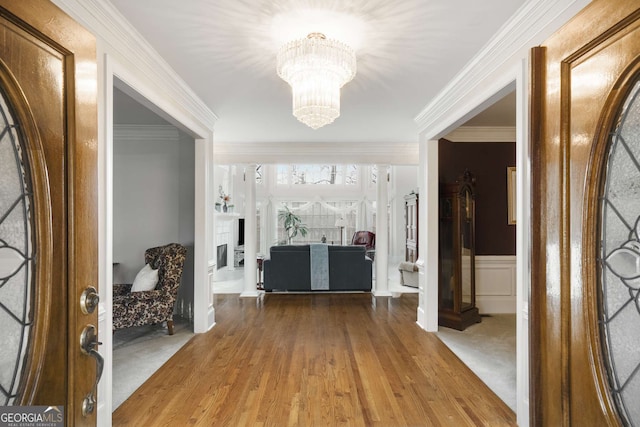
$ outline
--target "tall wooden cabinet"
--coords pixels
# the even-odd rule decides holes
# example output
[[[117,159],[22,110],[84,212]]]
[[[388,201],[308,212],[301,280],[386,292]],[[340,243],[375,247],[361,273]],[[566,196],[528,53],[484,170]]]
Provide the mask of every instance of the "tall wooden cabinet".
[[[418,219],[419,199],[418,194],[412,193],[404,197],[405,201],[406,238],[406,242],[405,261],[410,262],[416,262],[418,258]]]
[[[465,171],[464,175],[455,183],[440,184],[439,210],[439,325],[464,331],[470,324],[481,322],[475,299],[475,179],[469,171]]]

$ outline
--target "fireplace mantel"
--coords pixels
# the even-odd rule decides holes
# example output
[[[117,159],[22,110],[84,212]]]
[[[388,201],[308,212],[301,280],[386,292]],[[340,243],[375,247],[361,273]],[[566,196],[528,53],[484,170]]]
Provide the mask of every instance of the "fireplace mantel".
[[[216,267],[212,269],[214,274],[214,280],[218,280],[218,274],[224,270],[233,270],[237,268],[234,264],[236,248],[238,245],[238,222],[241,216],[238,212],[216,212],[214,214],[214,235],[216,250],[215,254],[219,256],[218,251],[221,246],[226,245],[226,253],[227,259],[225,263],[221,263],[216,258]]]

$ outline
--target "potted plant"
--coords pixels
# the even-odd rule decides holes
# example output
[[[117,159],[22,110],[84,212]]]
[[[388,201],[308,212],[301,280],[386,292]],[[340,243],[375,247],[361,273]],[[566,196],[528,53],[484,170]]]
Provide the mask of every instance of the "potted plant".
[[[299,233],[304,237],[308,234],[308,229],[306,225],[302,223],[302,219],[291,211],[289,209],[286,205],[280,210],[278,214],[278,219],[283,221],[283,224],[286,231],[287,235],[288,244],[291,244],[292,239]]]

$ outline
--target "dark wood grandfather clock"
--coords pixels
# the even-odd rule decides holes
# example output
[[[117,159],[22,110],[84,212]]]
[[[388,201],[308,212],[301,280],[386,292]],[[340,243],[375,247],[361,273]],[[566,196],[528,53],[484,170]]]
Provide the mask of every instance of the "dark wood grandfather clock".
[[[464,331],[470,325],[481,321],[475,302],[475,178],[468,170],[454,183],[445,183],[440,185],[439,221],[439,325]]]

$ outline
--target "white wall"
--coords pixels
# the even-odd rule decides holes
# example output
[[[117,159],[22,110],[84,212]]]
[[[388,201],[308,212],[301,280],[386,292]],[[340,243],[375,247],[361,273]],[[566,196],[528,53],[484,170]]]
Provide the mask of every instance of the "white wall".
[[[226,269],[233,269],[234,265],[234,253],[237,243],[238,232],[237,230],[239,217],[244,215],[243,211],[244,201],[244,185],[238,180],[242,180],[243,174],[243,167],[239,165],[213,165],[213,174],[215,186],[212,192],[212,198],[214,203],[222,203],[220,197],[220,189],[225,195],[229,195],[232,198],[228,204],[230,214],[232,205],[234,213],[240,213],[232,215],[222,215],[222,206],[218,207],[221,210],[213,213],[214,224],[213,237],[211,240],[211,246],[209,263],[210,271],[210,280],[220,280],[218,275],[214,274],[220,269],[217,263],[217,247],[223,244],[227,244],[227,265]]]
[[[113,263],[120,263],[114,269],[114,281],[118,283],[131,283],[144,263],[144,251],[148,248],[174,242],[187,246],[188,254],[182,280],[180,295],[183,300],[184,313],[188,314],[193,302],[193,253],[194,231],[194,140],[171,126],[150,126],[124,125],[114,128],[113,163]],[[179,302],[178,309],[182,308]]]
[[[116,127],[114,134],[114,160],[113,164],[114,208],[113,218],[114,226],[113,261],[120,264],[117,269],[117,278],[130,284],[136,273],[144,264],[144,251],[150,247],[177,241],[179,237],[179,158],[178,135],[176,130],[172,128],[157,129],[156,135],[160,138],[148,138],[144,133],[141,126],[139,130],[129,126],[125,129]]]
[[[475,256],[476,304],[481,314],[500,313],[516,313],[517,302],[516,297],[516,256]]]

